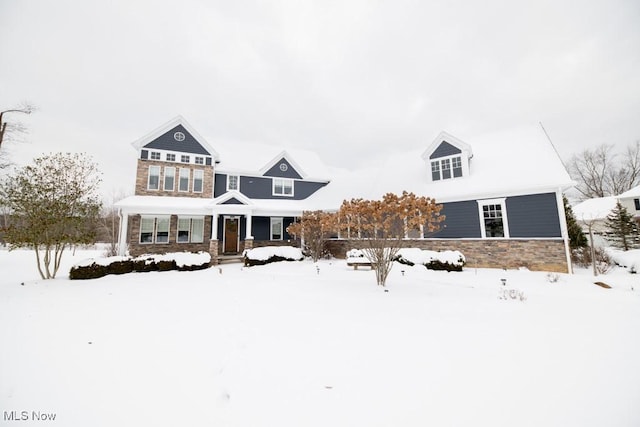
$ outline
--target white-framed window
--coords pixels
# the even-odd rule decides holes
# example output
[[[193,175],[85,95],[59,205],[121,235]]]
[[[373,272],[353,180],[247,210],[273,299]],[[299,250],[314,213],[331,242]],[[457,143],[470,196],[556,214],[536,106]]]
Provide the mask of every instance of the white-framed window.
[[[498,199],[482,200],[478,201],[481,230],[482,238],[509,238],[509,233],[505,198]]]
[[[197,193],[201,193],[203,190],[203,181],[204,171],[200,169],[195,169],[193,175],[193,192]]]
[[[164,167],[164,184],[163,189],[166,191],[174,191],[175,187],[175,167]]]
[[[176,157],[175,154],[169,153],[167,153],[166,156],[166,161],[175,161]]]
[[[204,163],[204,157],[196,156],[194,159],[194,163],[196,164],[203,165]]]
[[[204,240],[204,217],[178,217],[177,228],[177,243],[202,243]]]
[[[181,162],[184,163],[190,163],[190,156],[188,155],[181,155]]]
[[[431,161],[431,166],[432,180],[435,181],[448,179],[462,177],[463,173],[462,164],[462,159],[459,155],[457,156],[444,158]]]
[[[141,244],[164,243],[169,243],[169,231],[170,217],[168,216],[155,217],[151,216],[144,216],[141,217],[139,241]]]
[[[237,175],[227,175],[227,191],[234,190],[240,191],[239,190],[239,176]]]
[[[283,226],[284,222],[282,217],[270,217],[270,234],[271,240],[283,240]]]
[[[273,178],[273,183],[272,194],[280,196],[293,196],[293,179],[281,178]]]
[[[189,191],[189,187],[190,169],[186,168],[179,168],[179,176],[178,191],[181,192],[187,192]]]
[[[149,166],[148,175],[148,187],[146,187],[150,190],[159,190],[160,172],[160,166]]]
[[[160,160],[161,156],[160,152],[152,151],[151,151],[150,155],[150,159],[153,160]]]

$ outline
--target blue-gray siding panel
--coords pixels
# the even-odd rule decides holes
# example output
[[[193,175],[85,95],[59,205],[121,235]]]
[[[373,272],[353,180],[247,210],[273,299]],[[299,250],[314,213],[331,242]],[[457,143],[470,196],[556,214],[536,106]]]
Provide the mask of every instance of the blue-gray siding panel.
[[[271,229],[270,231],[271,224],[270,217],[256,216],[252,218],[252,234],[255,240],[271,240]],[[294,222],[294,217],[283,217],[284,233],[284,240],[289,240],[293,238],[286,232],[286,228]]]
[[[181,152],[195,154],[212,155],[181,125],[178,125],[172,129],[144,146],[144,148],[165,150]],[[174,132],[182,132],[185,136],[185,140],[181,141],[176,141],[174,137]]]
[[[214,197],[218,197],[226,193],[227,178],[227,174],[217,174],[216,172],[214,179]]]
[[[272,178],[254,177],[250,177],[240,176],[240,192],[249,198],[260,199],[268,199],[301,200],[305,199],[322,187],[326,185],[326,183],[322,183],[303,181],[294,181],[294,196],[290,197],[286,196],[273,196]]]
[[[452,155],[461,153],[461,150],[449,143],[445,141],[443,141],[430,156],[430,159],[445,157]]]
[[[511,197],[506,198],[507,219],[509,226],[509,231],[510,237],[517,238],[532,238],[561,237],[561,231],[560,220],[555,193],[540,194]]]
[[[424,237],[445,238],[481,238],[481,232],[477,200],[467,201],[444,203],[441,213],[445,215],[446,219],[441,225],[441,230],[431,235],[427,235]]]
[[[271,168],[263,176],[268,176],[288,178],[297,179],[302,179],[302,177],[284,157]],[[282,171],[280,168],[281,163],[287,165],[286,171]]]

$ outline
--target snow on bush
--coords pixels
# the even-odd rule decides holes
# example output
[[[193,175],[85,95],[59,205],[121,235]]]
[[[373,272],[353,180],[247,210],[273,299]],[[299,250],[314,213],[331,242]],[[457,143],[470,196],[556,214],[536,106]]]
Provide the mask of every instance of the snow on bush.
[[[273,262],[284,261],[300,261],[304,259],[304,256],[300,248],[289,246],[265,246],[267,247],[262,247],[245,250],[243,254],[245,263],[246,266],[261,265]]]
[[[629,272],[634,273],[638,272],[640,269],[640,249],[635,249],[627,251],[623,251],[618,249],[608,248],[606,252],[614,263],[619,266],[628,269]]]
[[[415,264],[425,265],[427,269],[454,271],[461,271],[466,261],[464,255],[458,251],[447,250],[438,252],[436,251],[424,250],[417,248],[404,248],[399,251],[395,261],[409,265],[417,265]]]
[[[147,254],[134,258],[127,256],[117,256],[85,259],[77,263],[71,268],[69,276],[71,280],[78,279],[89,279],[102,277],[111,274],[123,274],[133,272],[166,271],[172,270],[187,271],[209,268],[211,258],[209,253],[205,252],[192,253],[188,252],[176,252],[164,254]]]

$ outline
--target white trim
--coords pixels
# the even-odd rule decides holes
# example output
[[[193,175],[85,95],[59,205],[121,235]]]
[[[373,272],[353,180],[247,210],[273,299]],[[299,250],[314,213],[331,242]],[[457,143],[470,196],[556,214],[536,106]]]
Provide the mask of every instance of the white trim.
[[[159,165],[149,165],[148,170],[147,190],[152,191],[158,191],[160,190],[160,186],[161,168]],[[157,188],[152,188],[150,187],[151,177],[151,169],[156,167],[157,171]]]
[[[270,217],[270,240],[279,241],[285,240],[284,239],[284,218],[282,217]],[[280,231],[280,238],[278,239],[274,239],[273,236],[273,224],[279,221],[281,230]]]
[[[178,170],[178,192],[184,193],[188,193],[190,188],[191,176],[191,169],[189,168],[179,167]],[[181,171],[183,170],[187,170],[188,172],[187,181],[187,185],[186,190],[182,190],[181,187],[181,182],[182,176]]]
[[[294,197],[295,180],[291,178],[271,177],[272,183],[272,196],[285,197]],[[283,181],[283,193],[279,194],[275,192],[276,184],[276,180],[280,180]],[[285,194],[284,192],[285,186],[286,188],[284,181],[289,181],[291,184],[291,194]]]
[[[273,158],[264,166],[259,170],[259,173],[264,176],[265,173],[275,166],[284,158],[295,171],[303,179],[307,179],[308,176],[295,161],[294,161],[286,150],[284,150]]]
[[[563,197],[561,189],[558,189],[556,192],[557,209],[559,217],[561,230],[561,235],[564,242],[566,259],[569,274],[573,274],[573,270],[571,258],[570,239],[568,231],[568,226],[566,220],[566,213],[564,207]]]
[[[204,189],[204,170],[202,169],[193,169],[192,189],[193,193],[197,193],[198,194],[203,193]],[[200,180],[201,182],[201,188],[198,192],[195,187],[196,179],[196,174],[199,173],[201,174]]]
[[[509,233],[508,218],[506,207],[506,198],[497,198],[491,199],[477,200],[478,206],[478,213],[480,221],[481,231],[481,237],[485,239],[509,239]],[[504,237],[491,237],[486,235],[485,222],[483,211],[483,207],[490,205],[501,205],[501,215]]]
[[[226,191],[240,191],[240,175],[238,174],[226,174]],[[229,187],[230,177],[231,177],[233,176],[237,178],[237,183],[236,181],[237,187],[238,188],[232,189]]]
[[[454,146],[462,151],[461,156],[466,156],[468,161],[473,155],[471,146],[454,136],[445,131],[441,131],[437,136],[423,153],[421,157],[426,162],[430,162],[430,155],[439,147],[442,142],[446,142]]]
[[[213,148],[182,116],[178,115],[163,125],[157,128],[146,135],[132,142],[133,147],[139,151],[142,150],[145,145],[169,131],[178,125],[182,125],[206,151],[208,151],[213,159],[213,163],[219,161],[220,156]]]
[[[175,191],[176,181],[176,167],[174,166],[164,166],[163,171],[163,191],[169,191],[173,192]],[[173,184],[172,188],[168,189],[166,187],[166,176],[167,178],[166,170],[169,169],[173,169]]]

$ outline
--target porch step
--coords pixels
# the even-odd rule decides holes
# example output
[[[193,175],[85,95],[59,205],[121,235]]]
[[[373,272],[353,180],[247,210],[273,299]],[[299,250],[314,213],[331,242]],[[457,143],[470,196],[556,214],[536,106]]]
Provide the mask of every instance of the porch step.
[[[244,258],[241,254],[237,254],[235,255],[219,255],[218,258],[218,264],[239,263],[240,263],[244,262]]]

